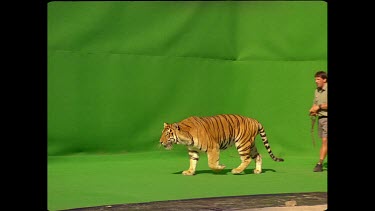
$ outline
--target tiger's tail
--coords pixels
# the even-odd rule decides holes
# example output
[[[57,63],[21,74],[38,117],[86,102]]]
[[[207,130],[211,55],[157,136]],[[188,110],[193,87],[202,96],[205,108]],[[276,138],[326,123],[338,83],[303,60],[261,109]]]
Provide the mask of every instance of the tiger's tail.
[[[285,160],[282,158],[278,158],[273,154],[269,144],[268,141],[265,131],[261,123],[258,122],[258,134],[260,134],[262,141],[270,156],[274,161],[281,162]]]

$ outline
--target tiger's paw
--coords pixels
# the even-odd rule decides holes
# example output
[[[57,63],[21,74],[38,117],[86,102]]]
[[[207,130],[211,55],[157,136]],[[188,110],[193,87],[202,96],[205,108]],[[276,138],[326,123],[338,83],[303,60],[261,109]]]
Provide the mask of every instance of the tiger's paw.
[[[231,173],[232,171],[232,174],[240,174],[244,171],[242,170],[240,170],[236,168],[237,169],[232,169]]]
[[[257,169],[254,169],[253,173],[254,171],[254,174],[258,174],[262,173],[262,171]]]
[[[225,168],[227,167],[224,165],[219,164],[219,165],[213,168],[211,168],[214,172],[218,172],[224,169]]]
[[[196,173],[195,172],[188,170],[184,171],[183,170],[182,174],[188,176],[192,176]]]

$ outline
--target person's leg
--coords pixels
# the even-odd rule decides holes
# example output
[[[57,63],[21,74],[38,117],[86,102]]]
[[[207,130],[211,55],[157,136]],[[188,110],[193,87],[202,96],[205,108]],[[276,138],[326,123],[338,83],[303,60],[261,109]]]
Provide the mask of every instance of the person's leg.
[[[325,138],[322,138],[322,145],[320,151],[320,158],[319,163],[322,164],[323,164],[324,161],[326,157],[327,153],[328,138],[327,137],[323,137]]]
[[[327,118],[321,118],[323,119],[319,119],[318,126],[319,124],[318,131],[319,137],[321,138],[322,144],[320,149],[320,153],[319,160],[315,167],[313,171],[316,172],[322,172],[323,170],[323,163],[327,155],[328,141],[328,122]]]

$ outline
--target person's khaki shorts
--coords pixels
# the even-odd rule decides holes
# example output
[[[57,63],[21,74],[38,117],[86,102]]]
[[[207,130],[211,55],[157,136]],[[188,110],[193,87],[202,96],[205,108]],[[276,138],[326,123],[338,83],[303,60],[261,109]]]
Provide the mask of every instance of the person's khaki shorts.
[[[328,118],[320,118],[318,124],[319,122],[318,126],[319,124],[318,130],[318,134],[320,138],[327,138],[328,136]]]

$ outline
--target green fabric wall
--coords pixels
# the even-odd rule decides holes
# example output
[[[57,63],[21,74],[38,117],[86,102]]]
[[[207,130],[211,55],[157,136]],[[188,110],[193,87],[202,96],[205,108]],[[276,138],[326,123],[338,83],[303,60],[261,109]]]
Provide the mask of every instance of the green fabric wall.
[[[225,113],[239,114],[256,118],[264,125],[272,148],[275,154],[288,152],[296,154],[313,153],[310,132],[311,124],[308,112],[313,100],[314,74],[317,70],[327,70],[327,3],[323,1],[236,1],[198,2],[171,1],[157,2],[144,1],[105,2],[96,1],[92,2],[49,2],[48,10],[48,155],[63,155],[77,153],[118,153],[157,150],[164,122],[176,122],[193,115],[206,116]],[[259,136],[257,146],[261,144]]]

